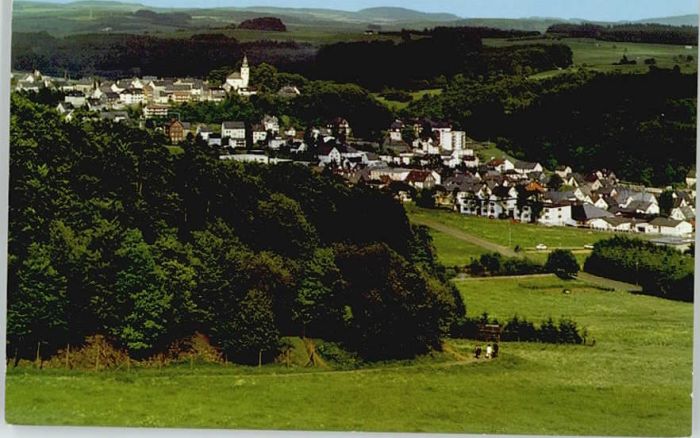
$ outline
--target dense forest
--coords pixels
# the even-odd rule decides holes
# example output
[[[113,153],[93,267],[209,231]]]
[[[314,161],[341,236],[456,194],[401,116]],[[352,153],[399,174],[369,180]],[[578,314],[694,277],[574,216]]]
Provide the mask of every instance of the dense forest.
[[[220,67],[237,65],[245,53],[252,64],[267,62],[287,71],[297,71],[314,60],[315,49],[308,45],[291,42],[264,41],[242,42],[222,34],[198,34],[188,38],[162,38],[146,35],[116,34],[91,34],[75,35],[63,38],[55,38],[45,33],[13,33],[12,65],[15,70],[29,70],[36,68],[48,75],[63,76],[65,72],[72,77],[90,76],[94,75],[109,78],[149,75],[164,77],[204,77],[211,71]]]
[[[496,141],[502,148],[523,159],[540,162],[550,170],[560,164],[572,165],[578,172],[602,168],[614,169],[618,176],[626,180],[658,185],[681,182],[695,162],[697,75],[682,74],[677,70],[663,70],[652,67],[648,73],[635,75],[580,72],[537,81],[514,77],[504,77],[486,81],[477,81],[457,76],[440,96],[427,96],[410,104],[403,114],[452,120],[476,139]]]
[[[318,174],[300,165],[262,167],[222,161],[203,143],[187,141],[182,155],[171,155],[159,134],[109,122],[82,121],[62,122],[55,110],[16,94],[12,96],[8,317],[8,355],[17,358],[49,355],[67,345],[79,346],[87,336],[100,334],[135,358],[145,358],[194,333],[204,333],[233,361],[246,363],[274,358],[282,335],[318,337],[335,341],[369,359],[407,357],[440,347],[440,339],[466,311],[458,292],[445,278],[444,269],[437,264],[427,229],[411,227],[400,204],[389,196],[364,186],[349,187],[331,174]]]
[[[536,72],[569,67],[572,63],[572,50],[567,46],[558,44],[544,45],[521,45],[496,48],[481,47],[481,39],[468,33],[445,32],[445,35],[434,33],[433,37],[406,41],[398,44],[388,41],[338,43],[322,47],[317,54],[315,76],[324,79],[357,83],[372,89],[381,89],[385,87],[410,88],[425,88],[437,77],[451,77],[457,74],[473,77],[501,74],[520,74],[525,71]]]
[[[508,74],[519,73],[526,69],[534,72],[570,66],[572,62],[572,51],[564,45],[536,45],[489,48],[482,47],[480,36],[486,32],[481,28],[435,28],[428,35],[413,39],[409,35],[407,39],[399,43],[387,40],[330,44],[317,49],[307,44],[263,40],[250,42],[241,42],[221,34],[200,34],[187,38],[161,38],[145,35],[113,34],[92,34],[55,38],[46,33],[14,33],[13,38],[12,65],[15,70],[31,70],[35,68],[49,75],[62,76],[66,73],[72,77],[95,75],[110,78],[146,75],[166,77],[185,76],[206,77],[212,70],[236,66],[245,53],[253,65],[268,63],[283,71],[302,74],[309,78],[354,83],[375,89],[387,87],[423,87],[439,76],[451,76],[459,73],[471,76],[502,73]]]
[[[562,23],[550,26],[546,33],[551,35],[582,38],[592,38],[609,41],[687,45],[697,46],[698,41],[698,26],[676,26],[657,24],[634,24],[634,23],[604,26],[591,23],[574,24]]]

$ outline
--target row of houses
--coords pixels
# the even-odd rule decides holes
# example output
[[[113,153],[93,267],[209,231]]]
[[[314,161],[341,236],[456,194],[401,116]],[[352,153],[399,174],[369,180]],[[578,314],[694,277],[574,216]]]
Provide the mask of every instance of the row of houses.
[[[250,69],[247,58],[244,57],[241,68],[228,76],[222,85],[213,85],[208,81],[196,78],[162,78],[148,76],[111,80],[104,80],[97,78],[84,78],[76,80],[46,76],[37,70],[27,73],[12,73],[16,81],[15,90],[37,91],[45,88],[59,90],[65,93],[65,100],[58,110],[69,115],[77,108],[85,108],[91,111],[122,110],[127,106],[142,105],[144,118],[167,118],[170,114],[171,105],[199,101],[221,102],[230,94],[249,96],[257,94],[257,90],[250,83]],[[278,94],[287,97],[295,97],[301,94],[298,88],[293,86],[285,86],[280,89]]]

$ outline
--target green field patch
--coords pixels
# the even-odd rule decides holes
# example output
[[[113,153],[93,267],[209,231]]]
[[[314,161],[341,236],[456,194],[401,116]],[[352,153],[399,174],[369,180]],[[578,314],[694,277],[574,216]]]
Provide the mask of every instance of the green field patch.
[[[464,266],[469,264],[473,259],[477,259],[483,254],[489,252],[484,248],[455,239],[448,235],[436,230],[431,229],[430,234],[433,239],[433,244],[435,245],[439,262],[446,266]]]
[[[584,245],[593,244],[599,240],[606,239],[612,237],[613,233],[568,227],[549,227],[541,225],[532,224],[514,223],[508,220],[490,219],[482,217],[463,215],[451,211],[431,209],[423,209],[406,203],[405,207],[409,218],[424,218],[438,222],[474,236],[478,237],[508,248],[512,250],[517,246],[524,250],[534,251],[535,245],[544,244],[550,250],[558,248],[580,250],[584,249]],[[547,251],[540,252],[528,252],[526,256],[538,259],[542,257],[546,258]],[[644,238],[640,235],[635,237]]]
[[[506,39],[483,39],[484,44],[493,47],[500,47],[524,44],[565,44],[573,50],[573,68],[584,67],[603,72],[617,72],[640,73],[647,72],[650,67],[643,62],[647,59],[654,58],[657,67],[666,68],[671,68],[678,65],[683,73],[692,73],[697,71],[697,62],[698,50],[696,45],[689,49],[682,45],[618,42],[581,38],[572,38],[556,39],[545,38],[534,40],[510,41]],[[568,70],[556,70],[537,73],[532,78],[543,79],[559,74]],[[613,65],[619,61],[624,54],[630,60],[635,60],[637,65]],[[686,59],[690,55],[692,60]]]

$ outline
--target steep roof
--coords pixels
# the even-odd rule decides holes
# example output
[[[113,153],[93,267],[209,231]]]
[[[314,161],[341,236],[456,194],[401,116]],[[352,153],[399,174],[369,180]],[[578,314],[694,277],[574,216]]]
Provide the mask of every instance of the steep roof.
[[[654,226],[665,227],[675,228],[679,225],[685,221],[676,220],[668,218],[660,217],[658,217],[649,222],[649,224]]]
[[[587,203],[580,205],[576,205],[572,206],[572,218],[578,221],[586,221],[599,218],[605,218],[614,217],[613,214],[605,210],[599,208]]]

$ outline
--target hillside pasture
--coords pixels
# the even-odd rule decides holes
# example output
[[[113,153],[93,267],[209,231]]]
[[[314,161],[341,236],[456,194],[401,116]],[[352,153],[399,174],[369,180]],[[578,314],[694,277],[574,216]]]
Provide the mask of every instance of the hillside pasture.
[[[639,73],[646,72],[650,67],[643,62],[647,59],[654,58],[658,67],[671,68],[677,64],[684,73],[697,72],[697,62],[698,50],[696,45],[689,49],[681,45],[616,42],[582,38],[566,38],[562,39],[542,38],[516,41],[510,41],[506,39],[484,39],[485,46],[499,47],[523,44],[546,44],[561,43],[569,46],[573,52],[573,68],[582,67],[604,72],[618,72]],[[542,72],[531,76],[535,78],[546,78],[567,70]],[[612,65],[618,62],[625,54],[629,60],[635,60],[637,65]],[[692,60],[686,58],[690,55]]]
[[[618,292],[607,292],[578,281],[564,281],[552,276],[523,279],[487,279],[457,280],[456,284],[467,302],[468,314],[474,316],[486,311],[502,320],[516,314],[538,323],[546,317],[569,317],[588,329],[590,343],[595,338],[595,346],[548,345],[535,343],[502,343],[499,359],[475,361],[471,356],[476,342],[464,340],[447,340],[447,348],[455,358],[420,359],[413,363],[383,363],[370,368],[344,371],[268,365],[261,368],[236,366],[220,367],[183,367],[132,371],[90,372],[11,368],[7,377],[7,421],[18,424],[87,425],[277,429],[588,435],[678,436],[689,435],[691,422],[692,304]]]

